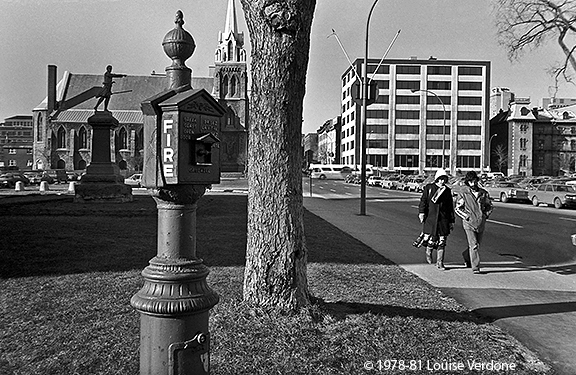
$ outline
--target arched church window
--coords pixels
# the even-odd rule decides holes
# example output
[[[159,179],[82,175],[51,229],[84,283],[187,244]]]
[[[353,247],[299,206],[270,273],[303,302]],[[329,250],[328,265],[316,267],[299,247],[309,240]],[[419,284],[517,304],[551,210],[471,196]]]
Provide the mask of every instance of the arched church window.
[[[66,131],[64,127],[62,126],[60,126],[57,132],[57,148],[66,148]]]
[[[234,56],[233,50],[234,48],[232,41],[229,41],[228,44],[228,61],[232,61]]]
[[[237,80],[235,75],[233,76],[232,76],[230,84],[230,96],[232,97],[236,96],[236,90]]]
[[[39,113],[37,118],[36,125],[36,141],[42,141],[43,137],[42,132],[42,125],[43,117],[41,113]]]
[[[128,149],[128,139],[127,132],[125,128],[126,127],[121,127],[119,133],[118,138],[119,136],[119,145],[120,149]]]
[[[228,77],[229,76],[225,75],[222,80],[221,83],[220,92],[221,98],[225,98],[228,94]]]
[[[82,149],[86,149],[88,148],[87,135],[87,131],[85,127],[83,125],[79,130],[78,134],[78,138],[79,148]]]
[[[143,150],[143,145],[144,141],[143,136],[143,129],[141,129],[137,131],[135,135],[135,151],[138,152],[141,150]]]

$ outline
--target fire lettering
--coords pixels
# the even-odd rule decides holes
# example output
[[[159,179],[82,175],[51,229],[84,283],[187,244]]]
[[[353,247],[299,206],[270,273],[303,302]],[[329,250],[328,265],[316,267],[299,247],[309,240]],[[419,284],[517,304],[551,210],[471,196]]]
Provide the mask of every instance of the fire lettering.
[[[171,138],[173,126],[173,119],[165,119],[163,122],[163,133],[165,142],[164,144],[162,160],[163,164],[163,173],[165,177],[174,177],[174,157],[174,151],[171,144]]]

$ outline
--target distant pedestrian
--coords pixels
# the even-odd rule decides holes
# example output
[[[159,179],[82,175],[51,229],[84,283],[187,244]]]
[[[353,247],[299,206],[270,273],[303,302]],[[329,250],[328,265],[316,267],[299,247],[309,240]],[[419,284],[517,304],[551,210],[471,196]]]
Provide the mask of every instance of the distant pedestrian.
[[[468,248],[462,253],[466,267],[472,268],[474,274],[480,274],[480,261],[479,250],[485,227],[486,221],[492,212],[493,206],[488,192],[478,186],[479,178],[475,171],[468,171],[464,179],[465,185],[459,194],[456,204],[455,212],[462,220],[463,224],[463,228],[466,234],[468,242]]]
[[[455,220],[452,194],[451,190],[446,184],[448,180],[448,175],[444,169],[438,169],[435,175],[433,183],[428,184],[424,187],[419,206],[419,219],[423,226],[421,235],[413,245],[417,247],[425,244],[426,248],[426,259],[428,263],[433,264],[432,254],[434,250],[437,250],[437,258],[436,262],[437,268],[444,270],[444,254],[448,236],[453,228]]]

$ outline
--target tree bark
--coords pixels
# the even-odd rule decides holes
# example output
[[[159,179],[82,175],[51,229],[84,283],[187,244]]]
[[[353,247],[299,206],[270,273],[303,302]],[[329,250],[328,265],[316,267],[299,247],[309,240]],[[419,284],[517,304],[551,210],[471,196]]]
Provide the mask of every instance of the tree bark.
[[[309,53],[311,27],[316,0],[241,0],[250,34],[252,54],[251,68],[252,74],[249,142],[248,201],[248,225],[246,263],[244,282],[244,300],[252,305],[286,311],[294,311],[310,303],[306,273],[307,255],[303,226],[303,206],[301,166],[302,162],[301,141],[303,102]]]

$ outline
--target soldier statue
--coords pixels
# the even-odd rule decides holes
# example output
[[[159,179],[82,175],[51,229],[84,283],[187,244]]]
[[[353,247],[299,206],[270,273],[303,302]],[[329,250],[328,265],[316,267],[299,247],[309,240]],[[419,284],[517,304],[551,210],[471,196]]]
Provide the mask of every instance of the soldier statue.
[[[100,92],[96,95],[99,99],[95,107],[94,108],[96,112],[100,104],[104,101],[104,110],[108,112],[108,106],[112,92],[113,78],[121,78],[127,76],[124,74],[116,74],[112,73],[112,66],[108,65],[104,74],[104,79],[103,86]]]

